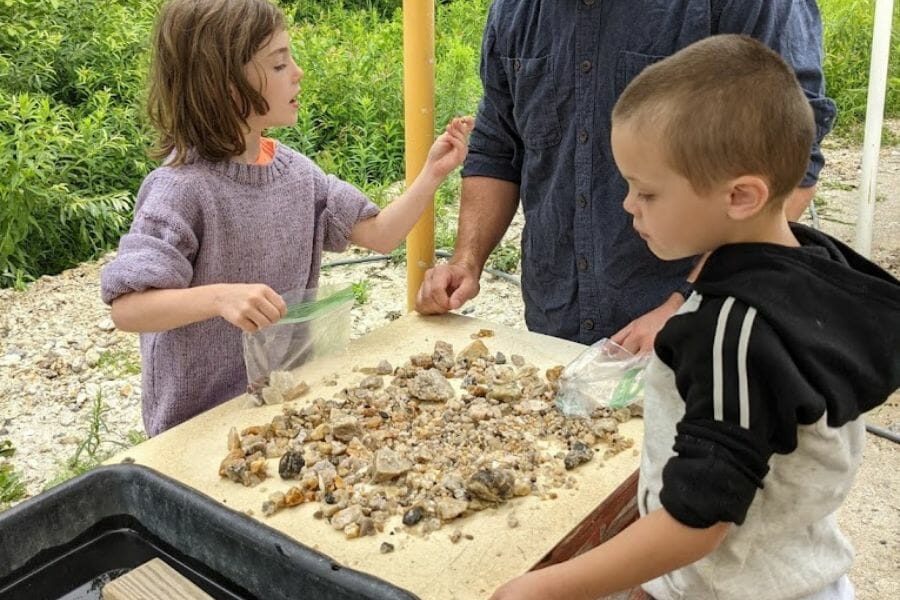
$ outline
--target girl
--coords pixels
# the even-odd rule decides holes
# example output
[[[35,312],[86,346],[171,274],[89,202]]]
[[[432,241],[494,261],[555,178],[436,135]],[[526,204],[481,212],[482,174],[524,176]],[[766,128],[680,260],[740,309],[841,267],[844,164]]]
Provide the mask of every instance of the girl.
[[[256,331],[277,322],[287,311],[280,293],[295,288],[316,288],[322,250],[341,251],[351,242],[384,253],[398,246],[426,208],[440,182],[465,159],[471,118],[454,119],[430,150],[425,167],[408,190],[382,211],[353,186],[325,173],[304,156],[262,135],[267,128],[295,125],[303,71],[294,62],[282,13],[267,0],[172,0],[163,7],[155,29],[148,111],[161,139],[156,156],[167,160],[147,176],[139,191],[132,228],[121,240],[117,257],[104,268],[101,277],[102,299],[112,306],[112,317],[119,330],[141,332],[143,416],[146,431],[152,436],[243,392],[247,383],[242,359],[241,331]]]

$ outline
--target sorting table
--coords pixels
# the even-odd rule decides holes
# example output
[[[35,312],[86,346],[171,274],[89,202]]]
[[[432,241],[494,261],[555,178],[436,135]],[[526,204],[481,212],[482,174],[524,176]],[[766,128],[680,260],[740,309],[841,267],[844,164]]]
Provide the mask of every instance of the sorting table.
[[[202,414],[109,460],[116,463],[126,458],[151,467],[207,495],[234,510],[251,513],[259,521],[331,557],[338,564],[374,575],[425,599],[462,599],[485,598],[501,583],[527,570],[567,559],[613,535],[636,517],[635,497],[639,452],[628,449],[606,460],[593,460],[572,471],[578,482],[574,489],[557,489],[557,499],[515,498],[499,507],[461,518],[426,536],[402,532],[391,535],[393,521],[378,535],[349,540],[326,521],[312,518],[318,502],[284,509],[269,517],[262,516],[261,504],[274,491],[286,491],[292,483],[277,476],[277,459],[270,459],[269,478],[257,487],[244,487],[218,475],[219,464],[227,453],[228,430],[266,423],[283,409],[280,405],[249,407],[245,397],[238,397]],[[472,341],[470,335],[482,329],[494,330],[494,336],[482,339],[491,351],[522,355],[529,362],[543,369],[567,363],[585,349],[584,345],[454,314],[426,318],[412,313],[351,342],[346,351],[312,361],[296,371],[297,377],[309,383],[311,391],[293,403],[298,406],[317,397],[329,398],[341,388],[358,383],[364,375],[352,368],[374,366],[383,358],[398,366],[414,354],[432,351],[436,340],[449,341],[457,352]],[[620,425],[620,432],[641,447],[644,423],[638,418]],[[453,543],[448,534],[456,528],[473,537]],[[386,540],[395,546],[395,551],[383,555],[378,548]],[[338,387],[324,385],[323,378],[338,374]],[[512,529],[507,523],[509,514],[514,513],[519,525]]]

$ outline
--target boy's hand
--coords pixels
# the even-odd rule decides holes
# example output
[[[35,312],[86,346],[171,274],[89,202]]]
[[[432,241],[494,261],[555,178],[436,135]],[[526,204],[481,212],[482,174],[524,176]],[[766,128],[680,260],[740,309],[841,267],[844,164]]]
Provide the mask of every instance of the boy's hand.
[[[547,581],[542,575],[540,571],[533,571],[517,577],[507,582],[495,591],[489,600],[551,600],[557,596],[552,588],[547,586]]]
[[[462,164],[467,154],[468,138],[474,126],[474,117],[459,117],[454,119],[446,126],[446,131],[437,138],[430,149],[427,159],[425,169],[430,171],[431,175],[440,180],[446,178],[449,173]]]
[[[218,289],[215,298],[216,312],[222,317],[245,332],[252,333],[260,330],[273,324],[282,318],[287,312],[286,304],[279,294],[266,285],[262,284],[222,284]]]

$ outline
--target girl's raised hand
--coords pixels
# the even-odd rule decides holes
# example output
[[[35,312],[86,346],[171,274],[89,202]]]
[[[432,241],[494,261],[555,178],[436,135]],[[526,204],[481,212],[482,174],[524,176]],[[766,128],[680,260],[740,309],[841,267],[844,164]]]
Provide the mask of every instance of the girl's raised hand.
[[[446,127],[446,131],[435,140],[429,152],[425,168],[430,170],[432,175],[442,180],[463,162],[467,154],[468,138],[474,126],[474,117],[455,117]]]
[[[265,284],[220,284],[215,296],[216,312],[222,317],[245,332],[252,333],[271,325],[281,319],[287,312],[286,304],[280,295]]]

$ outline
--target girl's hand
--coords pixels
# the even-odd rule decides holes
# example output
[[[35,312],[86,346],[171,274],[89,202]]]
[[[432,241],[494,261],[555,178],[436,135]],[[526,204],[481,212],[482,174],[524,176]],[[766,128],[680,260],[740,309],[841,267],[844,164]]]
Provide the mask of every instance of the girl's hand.
[[[474,126],[474,117],[459,117],[454,119],[446,126],[446,131],[437,138],[431,148],[428,155],[425,168],[434,177],[440,180],[446,178],[449,173],[462,164],[467,154],[468,137]]]
[[[262,284],[225,284],[219,286],[215,299],[217,314],[242,330],[250,333],[258,331],[273,324],[282,318],[287,312],[286,304],[279,294],[266,285]]]

